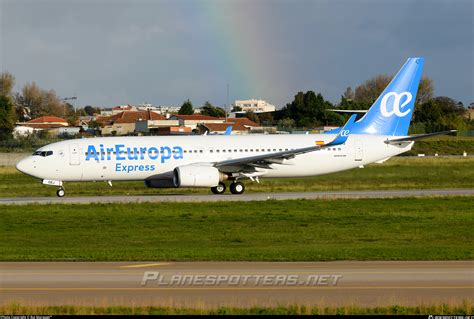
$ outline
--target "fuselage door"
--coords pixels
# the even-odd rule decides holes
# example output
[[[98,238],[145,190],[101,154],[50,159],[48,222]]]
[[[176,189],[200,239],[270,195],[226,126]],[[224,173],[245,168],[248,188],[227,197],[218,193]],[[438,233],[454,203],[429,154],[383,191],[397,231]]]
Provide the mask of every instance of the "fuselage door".
[[[71,144],[69,145],[70,161],[70,165],[80,165],[80,156],[78,144]]]
[[[357,161],[362,161],[363,157],[363,152],[362,141],[358,139],[356,139],[354,144],[355,146],[355,155],[354,160]]]

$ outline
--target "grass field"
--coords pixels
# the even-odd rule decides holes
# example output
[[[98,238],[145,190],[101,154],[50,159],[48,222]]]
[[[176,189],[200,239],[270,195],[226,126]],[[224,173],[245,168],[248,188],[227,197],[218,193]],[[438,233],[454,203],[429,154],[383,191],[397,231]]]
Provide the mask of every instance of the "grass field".
[[[415,143],[411,151],[403,154],[404,155],[416,155],[420,153],[428,155],[434,155],[436,152],[440,155],[461,155],[464,151],[471,155],[474,154],[474,137],[451,136],[447,135],[443,135],[441,136],[431,137],[431,138],[420,140]]]
[[[442,315],[467,315],[472,314],[472,305],[470,301],[466,301],[456,305],[443,304],[430,306],[426,305],[412,307],[408,307],[396,305],[388,307],[381,307],[367,308],[356,306],[339,307],[311,306],[298,305],[269,308],[265,307],[237,308],[222,307],[215,309],[173,308],[174,307],[122,307],[118,306],[102,307],[72,306],[23,306],[19,304],[12,304],[4,306],[0,306],[0,313],[8,315],[32,314],[41,315],[185,315],[189,314],[198,315],[306,315],[412,315],[427,315],[431,314]]]
[[[268,179],[262,178],[260,184],[247,181],[247,192],[324,191],[351,190],[398,189],[457,188],[474,188],[474,157],[464,157],[410,158],[397,157],[391,159],[383,164],[372,164],[362,169],[354,169],[343,172],[313,177],[303,178]],[[114,182],[112,189],[104,182],[86,182],[84,183],[66,183],[67,196],[127,195],[185,193],[210,193],[210,189],[150,189],[145,187],[143,182]],[[40,185],[40,181],[20,173],[13,167],[0,167],[0,197],[33,196],[55,196],[56,188],[49,186]]]
[[[314,261],[337,260],[472,260],[474,256],[474,237],[472,231],[474,227],[474,202],[472,197],[460,197],[440,198],[428,198],[343,200],[301,200],[254,202],[193,203],[54,205],[2,206],[0,213],[0,261],[135,261],[150,260],[173,261]]]

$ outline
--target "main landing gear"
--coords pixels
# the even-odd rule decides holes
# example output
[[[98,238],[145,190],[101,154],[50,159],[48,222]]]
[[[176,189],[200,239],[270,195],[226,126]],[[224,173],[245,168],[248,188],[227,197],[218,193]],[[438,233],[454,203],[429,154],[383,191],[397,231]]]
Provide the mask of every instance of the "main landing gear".
[[[63,187],[60,187],[57,191],[56,193],[58,197],[64,197],[65,195],[65,191]]]
[[[218,182],[220,183],[216,186],[211,188],[212,193],[217,195],[222,194],[224,193],[226,189],[226,185],[222,182]]]
[[[243,183],[239,182],[233,182],[230,186],[230,190],[232,194],[238,194],[236,195],[243,194],[245,190],[245,187]]]
[[[245,187],[243,183],[236,181],[235,181],[230,184],[229,188],[231,193],[234,194],[238,195],[244,193],[245,189]],[[222,182],[221,182],[216,186],[211,188],[212,193],[217,195],[224,194],[226,190],[226,185]]]

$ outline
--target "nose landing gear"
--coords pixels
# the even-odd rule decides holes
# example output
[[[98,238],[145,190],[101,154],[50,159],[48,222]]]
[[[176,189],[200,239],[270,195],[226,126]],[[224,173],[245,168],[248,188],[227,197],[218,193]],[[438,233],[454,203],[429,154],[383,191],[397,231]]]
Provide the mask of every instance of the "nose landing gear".
[[[56,193],[58,197],[64,197],[65,195],[65,191],[63,187],[60,187],[57,191]]]

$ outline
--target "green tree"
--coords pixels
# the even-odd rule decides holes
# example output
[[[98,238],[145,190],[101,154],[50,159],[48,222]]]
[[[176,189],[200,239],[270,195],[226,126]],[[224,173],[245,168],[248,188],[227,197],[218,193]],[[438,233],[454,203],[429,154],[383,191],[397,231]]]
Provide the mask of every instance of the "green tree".
[[[183,104],[180,109],[178,113],[180,115],[190,115],[194,114],[194,112],[192,104],[190,100],[188,98]]]
[[[2,72],[4,73],[0,73],[0,96],[11,96],[13,87],[14,87],[15,83],[15,79],[13,75],[7,72]]]
[[[230,111],[233,112],[238,112],[242,111],[242,108],[239,106],[233,106],[232,110]]]
[[[362,84],[357,87],[355,91],[354,98],[354,103],[361,109],[368,109],[379,96],[390,82],[392,78],[390,75],[382,74],[369,79]],[[433,80],[425,76],[421,80],[419,86],[416,100],[415,104],[420,104],[425,102],[432,98],[434,90],[433,85]]]
[[[278,116],[280,119],[287,118],[293,119],[298,127],[314,127],[323,124],[327,125],[330,124],[339,124],[342,120],[342,116],[335,114],[329,115],[327,110],[333,107],[331,103],[325,100],[321,94],[316,94],[312,91],[307,91],[307,93],[299,92],[295,95],[293,102],[289,103],[280,111]]]
[[[21,108],[23,113],[27,113],[26,117],[34,118],[46,115],[51,115],[61,117],[67,117],[68,115],[67,109],[63,103],[56,94],[54,90],[43,90],[34,82],[25,84],[21,93],[15,95],[17,105]]]
[[[258,114],[258,116],[260,123],[264,126],[269,126],[273,125],[274,120],[273,116],[271,112],[265,112]]]
[[[419,105],[415,109],[414,118],[414,122],[422,124],[426,133],[452,129],[462,130],[467,128],[469,124],[468,120],[465,116],[466,109],[458,102],[448,97],[440,96],[427,101]]]
[[[204,115],[215,117],[225,117],[225,110],[219,107],[217,107],[213,106],[210,102],[207,101],[202,107],[202,109],[201,114]]]
[[[289,118],[284,118],[278,121],[278,126],[284,128],[294,128],[295,124],[295,121],[293,119]]]
[[[351,87],[349,85],[349,88],[348,86],[343,94],[343,97],[347,100],[348,100],[352,101],[354,98],[354,93]]]
[[[10,138],[13,131],[15,124],[15,114],[13,102],[9,96],[0,95],[0,138],[5,139]]]
[[[75,110],[73,105],[69,103],[65,103],[64,106],[64,110],[65,118],[70,125],[73,126],[77,125],[78,123],[79,117],[76,111]]]
[[[92,116],[96,113],[100,113],[100,110],[97,108],[95,108],[89,105],[88,105],[84,107],[84,111],[87,115]]]
[[[246,117],[252,121],[258,124],[260,124],[260,122],[259,118],[254,112],[248,111],[247,113],[246,111],[245,117]]]

